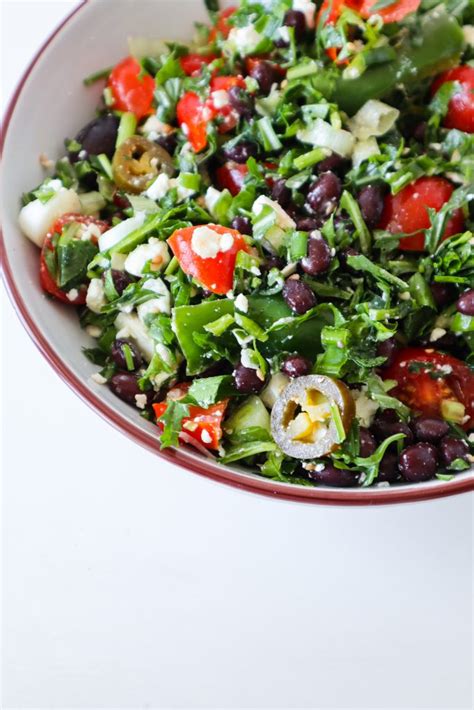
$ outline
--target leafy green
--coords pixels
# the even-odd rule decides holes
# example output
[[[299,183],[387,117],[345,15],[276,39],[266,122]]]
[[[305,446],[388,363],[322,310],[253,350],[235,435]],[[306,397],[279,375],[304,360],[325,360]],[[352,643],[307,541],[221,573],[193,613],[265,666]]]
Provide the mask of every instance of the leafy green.
[[[165,412],[156,420],[163,425],[163,430],[160,439],[162,449],[174,446],[178,446],[179,440],[178,438],[181,431],[183,419],[189,416],[189,405],[176,400],[169,400]]]

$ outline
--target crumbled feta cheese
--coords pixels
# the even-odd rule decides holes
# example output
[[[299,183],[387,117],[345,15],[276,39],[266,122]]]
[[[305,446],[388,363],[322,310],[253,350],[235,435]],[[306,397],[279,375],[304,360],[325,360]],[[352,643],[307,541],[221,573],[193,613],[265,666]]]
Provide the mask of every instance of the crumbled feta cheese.
[[[289,30],[288,26],[283,26],[279,28],[278,27],[277,36],[277,37],[287,44],[291,43],[290,42],[290,39]]]
[[[194,230],[191,241],[191,247],[195,254],[204,259],[216,257],[218,253],[227,251],[233,246],[234,242],[233,236],[229,233],[220,234],[209,226],[200,226]]]
[[[80,237],[82,241],[89,241],[93,238],[97,241],[101,235],[101,230],[97,224],[92,223],[88,225],[80,225],[81,230],[80,233]]]
[[[165,173],[160,173],[154,181],[147,189],[143,194],[153,200],[161,200],[168,192],[170,188],[170,180],[169,176]]]
[[[201,438],[202,442],[206,444],[210,444],[212,442],[212,438],[207,430],[203,429],[201,433]]]
[[[79,291],[76,289],[78,288],[73,288],[69,291],[68,291],[66,295],[70,301],[75,301],[78,296],[79,296]]]
[[[221,109],[229,104],[229,96],[227,90],[216,90],[211,93],[211,97],[214,105],[216,109]]]
[[[46,202],[41,202],[40,198],[30,202],[21,209],[18,220],[20,228],[28,239],[41,248],[46,235],[56,220],[66,213],[81,213],[81,204],[78,195],[74,190],[64,188],[60,180],[51,180],[48,184],[48,189],[51,188],[56,193]],[[57,184],[59,184],[59,188],[56,190]]]
[[[226,297],[230,300],[233,300],[234,298],[234,294],[232,290],[230,290],[226,293]]]
[[[103,233],[99,239],[99,248],[101,252],[109,249],[114,246],[130,233],[142,226],[145,219],[145,212],[138,212],[135,216],[125,220]]]
[[[170,254],[166,243],[155,238],[150,238],[148,243],[140,245],[133,250],[127,257],[124,264],[124,270],[131,274],[139,277],[143,275],[144,269],[147,263],[150,262],[150,267],[152,271],[159,271],[165,267],[170,261]]]
[[[139,130],[141,133],[147,136],[149,140],[155,140],[149,135],[156,133],[158,138],[158,135],[167,135],[174,131],[173,127],[168,124],[164,123],[158,119],[157,115],[151,115],[144,123]]]
[[[379,404],[376,402],[368,398],[366,394],[366,388],[363,387],[361,390],[354,389],[350,391],[355,402],[356,416],[359,420],[362,426],[369,427],[371,424],[375,414],[379,408]]]
[[[468,437],[469,442],[474,443],[474,432],[473,432],[469,434]]]
[[[272,408],[280,395],[290,381],[288,377],[279,371],[271,377],[267,385],[260,394],[260,397],[267,408],[272,409]]]
[[[279,203],[265,196],[261,196],[253,203],[252,212],[258,216],[265,206],[270,207],[276,215],[276,225],[282,229],[294,229],[296,225],[295,221],[287,214],[279,204]]]
[[[91,337],[95,338],[99,338],[100,337],[102,333],[102,329],[99,327],[95,325],[87,325],[85,329],[86,333]]]
[[[292,6],[294,10],[302,12],[305,16],[306,24],[309,29],[314,29],[315,25],[315,15],[316,7],[315,3],[310,0],[293,0]]]
[[[145,394],[139,394],[135,395],[135,400],[137,408],[142,409],[142,410],[146,407],[147,403],[147,395]]]
[[[248,313],[248,306],[249,306],[247,297],[243,294],[238,294],[238,295],[235,300],[235,307],[240,311],[244,313]]]
[[[214,209],[222,194],[222,192],[215,188],[211,186],[207,189],[204,200],[205,200],[205,206],[212,216],[214,216]]]
[[[124,339],[130,338],[135,344],[147,362],[150,362],[155,351],[155,344],[149,335],[145,327],[136,314],[119,313],[114,323],[117,330],[117,339],[125,338]]]
[[[105,297],[103,280],[98,278],[93,278],[88,287],[86,298],[86,305],[93,313],[100,313],[106,302]]]
[[[407,301],[411,300],[411,295],[409,291],[404,291],[399,293],[399,298],[404,301]]]
[[[434,342],[438,340],[443,337],[446,333],[447,331],[443,328],[439,327],[435,327],[431,332],[429,340],[431,341],[429,342]]]
[[[82,149],[78,154],[79,161],[80,160],[86,160],[88,156],[88,154],[86,150]]]
[[[158,298],[153,298],[141,304],[137,308],[138,318],[144,323],[146,315],[160,313],[169,315],[171,311],[171,302],[170,293],[165,283],[159,278],[154,279],[149,279],[143,283],[143,288],[154,292],[157,294]]]
[[[259,33],[257,31],[253,25],[248,25],[244,27],[236,27],[232,28],[229,34],[227,42],[234,47],[237,52],[241,55],[244,56],[251,53],[255,50],[264,37]]]
[[[93,373],[95,374],[91,375],[91,379],[96,383],[100,385],[103,385],[107,383],[107,379],[103,377],[100,373]]]

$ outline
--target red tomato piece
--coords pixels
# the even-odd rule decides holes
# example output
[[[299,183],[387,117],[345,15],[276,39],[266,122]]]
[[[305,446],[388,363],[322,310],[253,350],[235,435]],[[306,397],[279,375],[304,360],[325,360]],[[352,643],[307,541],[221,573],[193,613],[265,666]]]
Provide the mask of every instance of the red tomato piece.
[[[218,18],[216,23],[214,27],[210,29],[209,38],[209,43],[213,43],[217,38],[218,34],[223,38],[226,39],[231,31],[232,27],[228,21],[231,16],[236,12],[237,8],[233,6],[223,10],[218,13]]]
[[[61,234],[65,226],[73,221],[87,226],[94,224],[98,227],[101,234],[111,227],[105,222],[92,217],[74,213],[65,214],[55,222],[51,230],[46,236],[41,250],[40,259],[40,283],[43,290],[62,302],[75,306],[84,304],[86,300],[86,294],[87,290],[85,284],[77,289],[78,293],[77,297],[73,299],[68,298],[67,293],[59,288],[57,284],[54,276],[49,270],[47,262],[49,256],[54,257],[55,248],[53,242],[53,238],[55,234]],[[98,241],[93,236],[91,241]],[[53,253],[48,256],[48,252]]]
[[[411,236],[401,238],[399,246],[401,250],[412,251],[424,251],[424,235],[422,230],[429,228],[431,224],[427,208],[432,208],[439,211],[452,195],[454,188],[449,181],[441,177],[422,177],[404,188],[396,195],[387,195],[379,227],[395,234],[403,232],[410,233]],[[464,227],[464,219],[461,209],[456,209],[446,224],[443,240],[462,231]]]
[[[474,68],[470,66],[466,65],[457,67],[442,73],[434,81],[431,88],[432,94],[435,94],[442,85],[446,82],[452,82],[457,81],[460,85],[460,91],[453,96],[449,103],[447,115],[445,116],[443,124],[446,128],[453,128],[470,133],[474,133]]]
[[[429,349],[409,347],[398,352],[391,366],[384,371],[384,380],[396,380],[398,384],[389,393],[398,398],[412,409],[425,415],[436,416],[441,415],[441,405],[443,401],[457,401],[464,405],[467,419],[463,426],[468,429],[474,426],[474,373],[466,364],[454,357]]]
[[[201,283],[204,288],[222,296],[232,289],[236,256],[239,251],[249,251],[249,248],[243,236],[236,230],[224,226],[211,224],[189,227],[177,230],[173,234],[167,241],[177,259],[183,271]],[[231,246],[223,251],[218,251],[214,257],[203,258],[194,251],[192,241],[195,231],[204,226],[208,227],[220,235],[230,235],[233,241]]]
[[[216,180],[220,189],[228,189],[230,193],[234,196],[240,192],[244,185],[245,176],[248,174],[248,167],[244,164],[239,164],[232,161],[228,161],[216,170]]]
[[[218,57],[214,54],[203,55],[196,53],[190,53],[190,54],[183,56],[179,60],[182,68],[186,75],[191,76],[197,76],[201,71],[203,66],[210,63]]]
[[[187,127],[187,137],[195,152],[199,152],[205,148],[207,144],[207,122],[213,118],[212,113],[208,117],[205,110],[207,107],[196,93],[192,92],[187,92],[179,100],[177,106],[177,117],[179,125]]]
[[[208,449],[217,450],[222,436],[222,423],[227,406],[229,400],[224,400],[207,408],[203,408],[192,405],[189,406],[189,417],[184,418],[182,424],[182,433],[185,433],[190,439],[189,444],[193,440]],[[170,390],[167,396],[167,400],[179,400],[184,396],[189,388],[189,383],[183,383],[177,385]],[[168,406],[167,402],[153,404],[153,408],[157,419],[164,414]],[[157,421],[157,426],[162,429],[163,428],[161,422]]]
[[[216,76],[212,78],[210,84],[210,88],[211,92],[218,90],[224,90],[228,91],[232,86],[238,86],[242,88],[246,88],[245,80],[240,74],[235,76]]]
[[[352,3],[358,5],[358,10],[362,17],[367,18],[374,14],[380,15],[386,24],[403,20],[406,16],[417,11],[421,3],[421,0],[399,0],[386,7],[375,11],[371,10],[378,0],[361,0],[357,3]]]
[[[141,68],[139,63],[134,57],[127,57],[114,67],[108,79],[108,85],[110,88],[114,99],[113,108],[121,111],[134,113],[139,119],[150,113],[151,113],[155,87],[155,81],[149,74],[145,74],[140,78]]]

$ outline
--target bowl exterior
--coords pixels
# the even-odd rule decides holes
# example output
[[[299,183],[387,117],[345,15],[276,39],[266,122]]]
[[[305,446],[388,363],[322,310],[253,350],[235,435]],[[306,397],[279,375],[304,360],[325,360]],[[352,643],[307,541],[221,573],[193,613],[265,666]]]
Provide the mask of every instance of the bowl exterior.
[[[155,37],[186,41],[192,34],[193,22],[207,19],[202,0],[135,0],[133,5],[127,0],[114,0],[112,17],[109,4],[96,0],[83,0],[54,32],[40,49],[23,76],[8,106],[3,123],[0,143],[4,165],[18,165],[18,155],[25,156],[21,163],[22,169],[6,176],[2,173],[2,229],[1,252],[4,279],[14,307],[38,349],[70,387],[105,420],[162,458],[199,474],[243,489],[289,500],[338,505],[373,505],[424,500],[474,490],[473,472],[463,472],[450,482],[433,481],[421,484],[365,489],[341,489],[304,487],[273,481],[238,467],[225,467],[190,450],[160,449],[156,426],[142,419],[137,412],[116,398],[110,391],[90,380],[95,368],[82,356],[81,346],[91,346],[90,340],[79,328],[75,313],[46,298],[38,285],[38,250],[21,235],[17,222],[20,194],[43,180],[43,172],[36,157],[43,153],[54,158],[62,154],[64,137],[73,137],[90,118],[99,99],[101,85],[85,88],[81,82],[84,77],[102,67],[111,65],[127,53],[126,37],[131,35]]]

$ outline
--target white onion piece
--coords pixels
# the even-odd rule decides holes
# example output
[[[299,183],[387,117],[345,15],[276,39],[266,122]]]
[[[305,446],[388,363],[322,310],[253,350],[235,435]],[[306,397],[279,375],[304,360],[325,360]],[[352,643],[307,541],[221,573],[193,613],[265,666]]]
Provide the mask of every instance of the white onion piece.
[[[113,247],[125,237],[136,229],[138,229],[143,223],[145,219],[145,213],[137,213],[135,216],[125,220],[103,233],[99,239],[99,248],[101,252],[109,249]]]
[[[352,159],[354,167],[358,167],[363,161],[368,160],[371,156],[380,154],[380,150],[377,141],[375,137],[371,137],[365,140],[357,142],[354,148]]]
[[[373,136],[381,136],[387,133],[395,124],[400,114],[398,110],[378,100],[370,100],[365,103],[348,123],[349,128],[355,137],[360,140],[365,140]]]
[[[30,202],[21,209],[19,216],[19,225],[24,234],[35,244],[41,248],[43,244],[45,237],[52,227],[55,221],[65,214],[70,213],[81,213],[81,204],[78,195],[74,190],[62,188],[52,197],[48,201],[44,203],[37,199]]]
[[[344,157],[351,157],[355,142],[354,136],[350,132],[343,129],[335,128],[320,118],[317,118],[311,125],[297,132],[297,137],[301,142],[310,144],[316,147],[327,148],[336,153]]]

